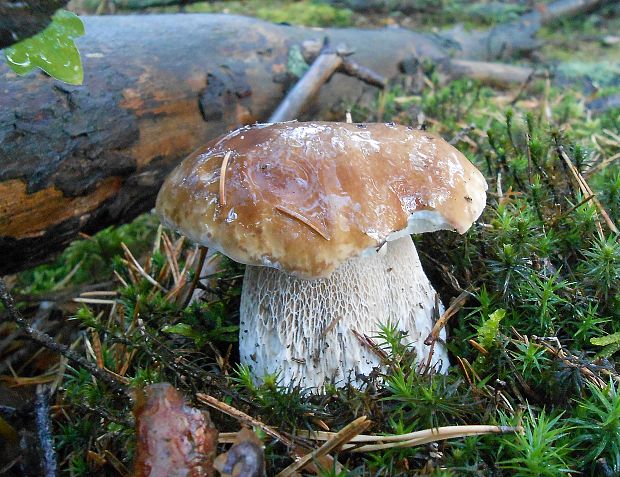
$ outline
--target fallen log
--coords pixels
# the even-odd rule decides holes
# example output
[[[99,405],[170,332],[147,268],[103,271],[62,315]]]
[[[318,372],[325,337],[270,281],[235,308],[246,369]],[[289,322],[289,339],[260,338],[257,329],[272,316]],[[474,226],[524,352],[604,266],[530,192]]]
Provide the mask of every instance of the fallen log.
[[[423,34],[401,29],[364,30],[354,29],[320,29],[275,25],[255,19],[226,15],[152,15],[83,17],[87,34],[76,41],[83,57],[85,78],[83,86],[68,86],[39,73],[20,78],[0,63],[0,246],[0,276],[49,260],[82,232],[90,234],[109,225],[126,222],[153,207],[155,196],[167,172],[199,145],[240,125],[266,120],[276,108],[296,78],[288,70],[289,54],[309,41],[321,43],[326,36],[333,45],[347,44],[355,49],[354,62],[390,79],[396,77],[402,64],[412,58],[428,58],[439,63],[461,48],[460,43],[432,34]],[[375,95],[375,89],[345,75],[336,74],[318,93],[312,108],[307,108],[300,118],[326,117],[345,101],[354,101]],[[467,60],[467,50],[458,55]]]
[[[0,48],[4,48],[36,34],[40,32],[50,24],[52,16],[57,9],[63,7],[69,0],[25,0],[17,2],[13,0],[0,0]]]
[[[547,25],[564,18],[570,18],[577,15],[590,12],[609,4],[617,2],[617,0],[558,0],[548,4],[539,4],[532,11],[525,14],[513,21],[497,25],[487,30],[466,30],[461,24],[452,29],[439,34],[447,41],[457,43],[456,49],[461,51],[463,56],[470,60],[488,61],[509,59],[528,53],[539,47],[541,43],[537,40],[535,36],[542,26]]]
[[[142,17],[124,16],[83,17],[87,34],[77,41],[84,63],[85,80],[82,86],[68,86],[39,73],[20,78],[0,63],[0,181],[0,275],[45,261],[75,238],[79,232],[92,233],[108,225],[125,222],[150,209],[163,178],[176,163],[206,141],[240,125],[268,119],[295,78],[286,72],[290,48],[307,40],[321,40],[326,36],[335,44],[356,45],[355,61],[391,78],[398,74],[398,64],[408,56],[443,57],[445,53],[432,38],[413,32],[398,30],[323,30],[275,25],[250,18],[222,15],[151,15]],[[355,99],[362,89],[359,80],[338,74],[318,94],[314,109],[305,114],[322,117],[343,99]]]

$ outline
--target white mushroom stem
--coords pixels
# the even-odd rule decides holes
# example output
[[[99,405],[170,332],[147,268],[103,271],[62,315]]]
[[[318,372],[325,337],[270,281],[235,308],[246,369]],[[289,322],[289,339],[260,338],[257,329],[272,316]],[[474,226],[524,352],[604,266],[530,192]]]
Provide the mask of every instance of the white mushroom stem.
[[[361,384],[360,375],[368,376],[374,368],[381,366],[381,360],[374,351],[360,342],[354,331],[375,339],[382,326],[389,322],[405,333],[404,342],[410,344],[416,351],[419,361],[427,362],[432,349],[423,342],[432,329],[434,313],[441,313],[444,309],[435,310],[436,294],[423,271],[411,237],[407,236],[388,243],[387,252],[368,257],[353,258],[341,264],[329,278],[313,280],[298,279],[272,268],[247,266],[241,299],[240,320],[240,348],[241,362],[250,366],[258,382],[266,373],[278,373],[283,385],[298,384],[305,388],[322,388],[327,382],[342,386],[349,380]],[[435,343],[430,362],[439,372],[445,372],[449,365],[445,348],[440,339]]]

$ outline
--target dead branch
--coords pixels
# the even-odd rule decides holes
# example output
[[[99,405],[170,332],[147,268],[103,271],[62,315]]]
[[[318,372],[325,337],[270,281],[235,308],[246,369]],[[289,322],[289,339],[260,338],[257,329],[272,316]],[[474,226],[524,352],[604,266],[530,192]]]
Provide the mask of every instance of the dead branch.
[[[57,463],[55,451],[53,445],[53,438],[50,418],[49,395],[49,391],[45,386],[37,385],[35,404],[35,419],[41,456],[43,475],[46,477],[55,477],[57,473]]]

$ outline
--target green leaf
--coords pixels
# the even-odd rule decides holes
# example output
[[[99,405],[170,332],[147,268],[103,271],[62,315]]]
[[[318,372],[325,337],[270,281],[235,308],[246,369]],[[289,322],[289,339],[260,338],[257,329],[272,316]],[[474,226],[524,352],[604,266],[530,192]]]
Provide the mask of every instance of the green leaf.
[[[600,346],[606,346],[612,344],[616,344],[620,343],[620,331],[612,334],[600,337],[595,337],[591,338],[590,342],[595,345]]]
[[[10,67],[19,75],[24,75],[38,67],[53,77],[67,83],[79,85],[83,83],[83,70],[79,52],[73,40],[84,34],[84,27],[80,18],[72,12],[59,9],[52,18],[52,23],[40,33],[5,49],[5,56]]]
[[[478,328],[478,341],[484,348],[489,349],[494,343],[499,331],[499,324],[506,314],[506,310],[502,309],[499,309],[489,315],[488,319]]]

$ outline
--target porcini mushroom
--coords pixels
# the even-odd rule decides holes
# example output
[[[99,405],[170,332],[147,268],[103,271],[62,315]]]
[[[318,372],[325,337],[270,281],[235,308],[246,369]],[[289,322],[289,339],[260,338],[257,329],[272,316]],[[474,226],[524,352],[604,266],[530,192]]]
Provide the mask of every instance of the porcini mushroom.
[[[379,356],[358,338],[376,336],[382,324],[390,323],[404,333],[404,341],[414,347],[420,360],[425,360],[442,372],[449,366],[445,348],[439,341],[432,350],[422,342],[432,329],[437,296],[423,271],[410,234],[449,229],[464,233],[481,213],[485,205],[487,185],[482,175],[461,153],[435,134],[393,124],[354,124],[318,122],[289,122],[246,126],[207,144],[180,164],[164,182],[157,199],[157,210],[163,222],[196,242],[215,249],[246,266],[240,310],[240,361],[250,366],[258,381],[266,373],[278,373],[283,383],[312,387],[355,381],[381,364]]]

